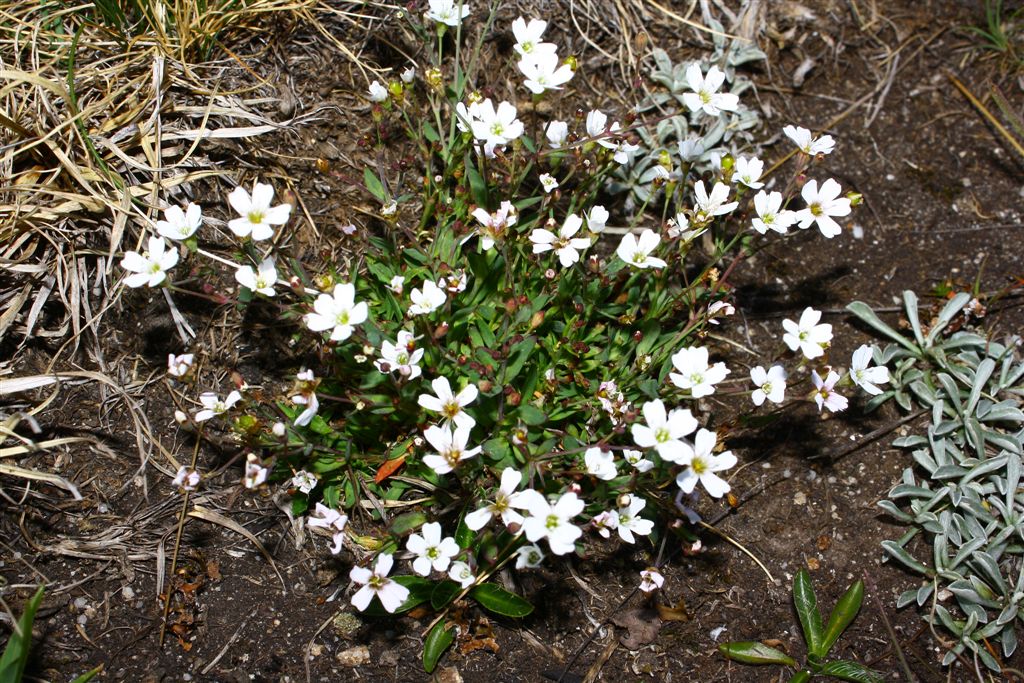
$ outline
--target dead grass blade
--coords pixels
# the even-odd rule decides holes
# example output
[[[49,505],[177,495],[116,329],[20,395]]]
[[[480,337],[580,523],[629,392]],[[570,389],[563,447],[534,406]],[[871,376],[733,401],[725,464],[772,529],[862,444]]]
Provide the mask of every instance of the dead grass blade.
[[[51,473],[36,471],[4,463],[0,463],[0,475],[7,475],[35,481],[40,481],[68,490],[77,502],[83,499],[77,488],[70,482],[62,477]]]
[[[1024,157],[1024,145],[1018,140],[1013,135],[985,105],[954,75],[950,71],[945,74],[950,81],[984,117],[1023,159]]]
[[[244,527],[233,520],[210,509],[196,505],[187,515],[192,517],[220,525],[243,536],[254,545],[268,562],[280,581],[283,593],[287,593],[286,585],[272,557],[257,537]]]

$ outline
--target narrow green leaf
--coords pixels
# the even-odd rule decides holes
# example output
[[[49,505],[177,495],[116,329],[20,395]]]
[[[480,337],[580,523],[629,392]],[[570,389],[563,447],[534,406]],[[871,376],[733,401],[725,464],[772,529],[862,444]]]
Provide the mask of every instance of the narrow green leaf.
[[[829,651],[841,635],[856,617],[862,605],[864,590],[864,584],[862,580],[857,580],[840,599],[833,610],[826,627],[819,651],[819,656],[824,657]]]
[[[921,356],[921,349],[916,346],[910,341],[880,319],[874,312],[869,305],[863,302],[856,301],[849,304],[846,308],[857,317],[880,333],[903,346],[916,356]]]
[[[390,533],[397,535],[403,535],[416,529],[423,525],[427,520],[426,514],[419,512],[410,512],[396,516],[392,521],[389,527]]]
[[[436,610],[440,610],[446,606],[461,592],[462,588],[460,584],[451,580],[445,580],[438,583],[434,588],[431,595],[431,606]]]
[[[830,676],[855,683],[880,683],[885,679],[882,675],[858,663],[850,661],[839,660],[827,664],[820,669],[820,674]]]
[[[903,296],[907,317],[919,347],[924,348],[924,338],[919,316],[918,300],[916,294],[911,290],[904,290]]]
[[[22,680],[23,673],[27,662],[32,638],[32,627],[37,609],[41,603],[45,590],[45,586],[39,586],[35,594],[25,604],[24,611],[18,621],[18,628],[11,634],[6,647],[0,660],[0,680],[4,683],[17,683]]]
[[[722,655],[731,660],[743,663],[756,665],[775,664],[796,667],[798,662],[782,652],[757,641],[739,641],[719,645],[718,650]]]
[[[814,674],[810,671],[805,669],[796,673],[789,679],[788,683],[805,683],[811,680]]]
[[[806,569],[802,568],[796,574],[793,587],[793,601],[801,625],[808,650],[812,654],[819,657],[824,655],[820,650],[823,635],[822,618],[816,603],[816,597],[809,573]]]
[[[532,605],[523,598],[492,583],[486,583],[477,586],[470,592],[470,596],[486,609],[497,614],[512,617],[522,617],[531,613],[534,609]]]
[[[375,197],[382,202],[387,202],[387,194],[382,183],[373,172],[370,168],[364,168],[364,183],[367,190]]]
[[[441,620],[433,627],[425,640],[422,658],[425,672],[429,674],[435,669],[438,661],[443,654],[451,645],[454,641],[454,631],[447,628],[447,620]]]
[[[476,536],[475,532],[466,525],[465,518],[468,508],[464,508],[458,522],[455,534],[455,539],[460,548],[464,549],[469,548]]]
[[[528,404],[523,404],[518,408],[517,415],[524,423],[530,426],[538,426],[543,424],[547,421],[547,417],[544,412],[532,405]]]
[[[101,665],[79,676],[72,681],[72,683],[87,683],[91,680],[103,670],[103,666]]]
[[[487,198],[487,185],[484,179],[477,169],[469,163],[467,157],[466,170],[466,177],[468,178],[473,199],[479,207],[486,208],[488,205]]]

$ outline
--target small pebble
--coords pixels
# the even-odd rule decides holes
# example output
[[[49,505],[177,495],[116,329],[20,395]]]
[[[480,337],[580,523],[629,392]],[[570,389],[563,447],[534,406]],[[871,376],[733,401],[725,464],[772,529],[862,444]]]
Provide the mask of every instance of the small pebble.
[[[336,658],[339,664],[348,667],[356,667],[370,662],[370,653],[368,647],[360,645],[337,653]]]

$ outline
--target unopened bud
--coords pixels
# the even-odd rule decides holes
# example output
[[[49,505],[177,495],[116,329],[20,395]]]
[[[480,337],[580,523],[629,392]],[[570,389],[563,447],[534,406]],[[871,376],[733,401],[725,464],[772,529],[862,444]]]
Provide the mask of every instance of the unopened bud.
[[[852,207],[857,207],[863,203],[863,195],[860,193],[854,192],[850,192],[846,195],[850,202]]]
[[[285,436],[286,430],[284,423],[280,422],[276,422],[272,427],[272,431],[273,435],[279,438],[283,438]]]

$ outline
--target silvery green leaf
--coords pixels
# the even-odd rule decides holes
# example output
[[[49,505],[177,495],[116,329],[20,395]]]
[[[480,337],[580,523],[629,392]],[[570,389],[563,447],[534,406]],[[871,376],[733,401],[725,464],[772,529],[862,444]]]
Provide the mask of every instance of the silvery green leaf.
[[[986,441],[999,448],[1009,452],[1018,453],[1022,451],[1022,447],[1020,438],[1003,433],[987,430],[986,433]]]
[[[906,591],[905,591],[898,597],[896,605],[897,609],[900,609],[914,602],[918,593],[918,590],[911,589]]]
[[[957,568],[962,564],[970,557],[972,553],[985,545],[987,540],[986,538],[974,538],[962,545],[957,553],[950,563],[951,568]]]
[[[986,421],[1017,422],[1024,422],[1024,411],[1017,407],[1014,401],[1010,400],[1005,400],[998,403],[992,404],[983,418]]]
[[[954,432],[960,428],[960,423],[955,421],[947,420],[938,423],[935,427],[934,434],[940,436],[950,434]]]
[[[869,414],[873,412],[893,397],[895,392],[892,390],[888,390],[880,394],[872,397],[864,406],[863,411]]]
[[[932,473],[932,477],[939,480],[957,478],[961,477],[967,474],[968,471],[956,465],[943,465],[945,466],[937,467]]]
[[[910,515],[905,513],[889,500],[883,500],[878,502],[878,506],[888,514],[899,521],[906,523],[911,523],[914,518]]]
[[[932,346],[940,333],[949,323],[971,299],[970,293],[961,292],[948,301],[939,314],[936,323],[929,332],[926,346]]]
[[[943,389],[947,397],[955,408],[957,415],[963,415],[963,411],[961,397],[961,389],[952,375],[946,372],[942,372],[937,374],[937,378]]]
[[[1003,649],[1004,655],[1007,659],[1012,656],[1016,650],[1018,642],[1017,641],[1014,624],[1011,622],[1005,626],[1001,634],[1001,642]]]
[[[940,622],[949,630],[954,633],[957,637],[961,637],[964,633],[964,623],[954,620],[946,608],[941,605],[936,605],[934,611]]]
[[[938,398],[933,388],[923,381],[918,380],[910,383],[909,387],[919,400],[926,406],[932,406]]]
[[[985,431],[977,419],[971,417],[965,420],[966,433],[971,444],[979,454],[985,453]]]
[[[911,557],[907,551],[893,542],[888,540],[882,542],[883,549],[892,557],[896,559],[905,566],[924,575],[930,575],[934,574],[933,570]]]
[[[958,644],[954,650],[947,651],[942,660],[942,666],[946,667],[952,664],[957,658],[958,653],[963,650],[963,644]]]
[[[1012,508],[1014,503],[1016,494],[1020,480],[1022,465],[1021,457],[1016,453],[1008,453],[1007,458],[1005,499],[1007,508]]]
[[[983,574],[988,582],[995,586],[998,591],[1004,594],[1008,592],[1008,587],[1003,578],[997,562],[988,552],[982,551],[975,554],[970,563],[975,566],[979,572]]]
[[[978,647],[977,652],[978,656],[989,670],[997,672],[1002,672],[1003,668],[989,652],[986,648]]]
[[[930,599],[935,587],[935,583],[928,583],[921,586],[916,593],[916,599],[918,606],[922,606]]]
[[[979,577],[975,575],[971,575],[967,578],[976,597],[975,602],[984,606],[996,609],[1000,606],[997,600],[997,596],[989,586]]]
[[[919,317],[918,302],[916,294],[911,290],[904,290],[903,295],[904,305],[908,320],[911,326],[918,347],[924,349],[928,347],[925,344]]]
[[[960,482],[962,486],[987,474],[1001,469],[1005,467],[1008,459],[1008,455],[1004,454],[981,462],[968,473]]]
[[[984,337],[971,333],[963,333],[962,332],[954,335],[940,344],[934,347],[934,350],[941,350],[949,352],[964,348],[984,348],[988,342]]]
[[[974,624],[988,624],[988,618],[986,610],[980,605],[970,602],[958,602],[961,610],[977,623]],[[999,627],[995,627],[995,632],[998,632]]]
[[[905,392],[901,391],[895,391],[894,398],[899,406],[908,412],[912,410],[912,406],[910,398]]]
[[[995,369],[996,365],[994,360],[990,358],[986,358],[981,361],[976,370],[965,410],[966,415],[974,413],[977,404],[985,388],[987,383]]]
[[[912,452],[912,456],[917,463],[927,471],[930,475],[934,475],[935,470],[938,468],[938,463],[931,457],[930,452],[926,449],[918,449]]]
[[[1004,626],[1014,621],[1018,615],[1019,607],[1011,604],[1006,606],[1000,613],[995,622],[1002,626]]]
[[[657,69],[666,72],[671,73],[673,66],[672,60],[671,60],[666,51],[660,48],[654,48],[651,53],[657,67]]]
[[[881,320],[874,312],[868,304],[860,301],[855,301],[847,305],[846,309],[880,333],[904,347],[917,357],[921,356],[922,350]]]
[[[897,438],[892,443],[893,446],[899,448],[911,448],[928,444],[928,440],[926,437],[915,434]]]

